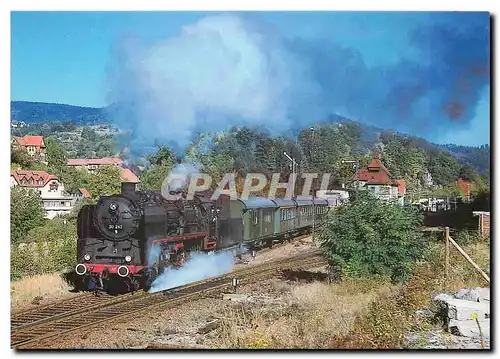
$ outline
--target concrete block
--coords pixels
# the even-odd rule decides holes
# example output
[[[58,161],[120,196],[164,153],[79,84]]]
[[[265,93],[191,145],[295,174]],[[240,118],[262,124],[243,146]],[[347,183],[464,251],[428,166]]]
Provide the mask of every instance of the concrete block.
[[[448,294],[442,293],[440,293],[434,297],[434,301],[446,301],[452,299],[454,299],[454,297]]]
[[[224,293],[223,296],[222,300],[240,301],[244,301],[248,300],[248,296],[247,295],[239,294],[232,294]]]
[[[447,299],[446,302],[448,309],[448,318],[458,320],[470,320],[472,314],[477,313],[477,318],[480,320],[489,318],[490,312],[490,308],[489,304],[456,299]]]
[[[475,289],[474,287],[474,291],[478,293],[478,301],[481,302],[490,302],[490,289],[489,287],[485,288],[480,287],[476,287]]]
[[[481,301],[489,301],[490,293],[490,289],[488,288],[477,287],[475,288],[465,288],[456,293],[454,297],[458,299],[472,301],[476,302]]]
[[[480,338],[480,331],[476,320],[457,320],[451,319],[448,325],[449,330],[452,334],[467,337],[476,338]],[[489,340],[490,336],[490,319],[485,319],[483,320],[479,320],[479,325],[481,328],[483,339]]]

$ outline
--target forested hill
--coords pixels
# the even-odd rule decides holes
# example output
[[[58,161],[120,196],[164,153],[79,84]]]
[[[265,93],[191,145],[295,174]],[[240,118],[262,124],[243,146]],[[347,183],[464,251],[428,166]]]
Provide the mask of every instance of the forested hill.
[[[431,151],[444,150],[452,154],[461,164],[470,166],[482,175],[489,176],[490,162],[490,149],[489,145],[478,147],[473,147],[454,145],[437,145],[429,142],[424,139],[410,136],[400,133],[367,125],[333,114],[323,121],[318,121],[314,126],[331,123],[352,124],[359,129],[359,134],[353,147],[354,152],[364,152],[379,143],[387,142],[387,136],[395,136],[406,141],[410,140],[413,145],[426,151]],[[16,121],[22,121],[29,124],[46,122],[51,121],[74,121],[80,125],[91,125],[101,123],[109,123],[111,119],[109,118],[107,108],[96,108],[75,106],[63,104],[17,101],[11,102],[11,120]],[[296,131],[292,131],[294,135],[298,135],[301,129],[296,129]]]
[[[11,101],[11,121],[30,123],[38,123],[50,121],[74,121],[79,124],[85,125],[89,124],[104,123],[108,121],[105,111],[100,108],[84,107],[62,104],[36,102],[16,101]]]

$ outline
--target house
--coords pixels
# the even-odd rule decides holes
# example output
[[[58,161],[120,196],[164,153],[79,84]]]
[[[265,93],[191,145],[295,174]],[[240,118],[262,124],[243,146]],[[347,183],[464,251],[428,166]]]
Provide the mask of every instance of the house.
[[[136,184],[135,185],[135,190],[137,190],[137,185],[140,181],[138,177],[128,168],[120,168],[120,175],[122,182],[127,182]]]
[[[43,136],[31,136],[27,135],[22,137],[14,137],[12,142],[15,149],[19,149],[20,150],[25,151],[31,156],[43,163],[47,163],[46,160],[46,147],[44,143]]]
[[[89,198],[91,197],[90,194],[86,188],[79,188],[76,192],[72,194],[72,196],[76,202],[77,201],[85,198]]]
[[[364,188],[370,190],[381,200],[389,202],[397,202],[403,206],[404,200],[404,196],[406,192],[405,179],[393,180],[390,174],[386,167],[382,164],[380,154],[375,154],[372,161],[368,165],[366,168],[360,168],[355,175],[353,179],[357,182],[357,188]]]
[[[11,170],[11,175],[10,188],[18,186],[38,191],[40,195],[47,218],[51,219],[60,214],[69,214],[75,202],[75,198],[64,191],[64,186],[57,177],[44,171]]]
[[[19,121],[11,120],[11,128],[19,128],[30,127],[23,121]]]
[[[89,159],[67,159],[67,165],[74,168],[81,169],[86,168],[90,173],[94,173],[99,167],[113,165],[117,167],[121,167],[124,162],[122,159],[115,157],[105,157],[107,158]]]
[[[120,168],[120,176],[123,182],[128,182],[138,184],[140,181],[138,177],[128,168]]]
[[[349,193],[347,190],[343,189],[332,189],[330,190],[320,190],[316,191],[316,197],[325,199],[327,200],[330,207],[334,207],[347,203],[349,199]]]

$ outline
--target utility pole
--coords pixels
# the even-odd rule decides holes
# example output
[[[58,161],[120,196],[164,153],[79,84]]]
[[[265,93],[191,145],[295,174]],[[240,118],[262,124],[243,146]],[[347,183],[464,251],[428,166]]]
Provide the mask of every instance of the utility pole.
[[[313,202],[313,212],[312,231],[312,239],[314,243],[315,225],[315,214],[316,210],[315,203],[315,196],[316,190],[313,186],[313,192],[312,196]],[[314,127],[310,127],[311,133],[312,133],[311,138],[312,136],[311,143],[311,160],[312,160],[314,152]]]
[[[294,158],[290,157],[285,151],[284,154],[291,162],[292,164],[292,177],[293,175],[292,182],[292,198],[294,198],[295,189],[296,173],[296,168],[297,164]]]
[[[359,163],[358,160],[342,160],[341,162],[342,164],[347,163],[351,163],[353,164],[353,168],[355,172],[356,176],[356,190],[358,189],[359,181],[357,175]]]

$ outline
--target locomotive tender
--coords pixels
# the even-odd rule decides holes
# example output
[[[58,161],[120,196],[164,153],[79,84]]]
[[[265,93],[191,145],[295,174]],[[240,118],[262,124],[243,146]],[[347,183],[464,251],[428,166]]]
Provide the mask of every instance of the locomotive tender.
[[[134,183],[122,183],[121,194],[101,197],[95,205],[85,205],[79,212],[77,224],[77,263],[75,271],[79,279],[78,284],[79,289],[94,289],[107,290],[115,284],[125,285],[127,290],[148,289],[156,277],[169,266],[181,266],[188,257],[190,252],[197,251],[206,252],[241,247],[256,249],[276,243],[310,231],[314,221],[317,225],[322,222],[328,209],[328,202],[324,199],[312,197],[292,200],[257,197],[250,197],[246,200],[232,199],[226,195],[222,195],[216,200],[211,200],[209,194],[198,194],[190,201],[181,196],[178,201],[165,200],[160,191],[136,191]]]

